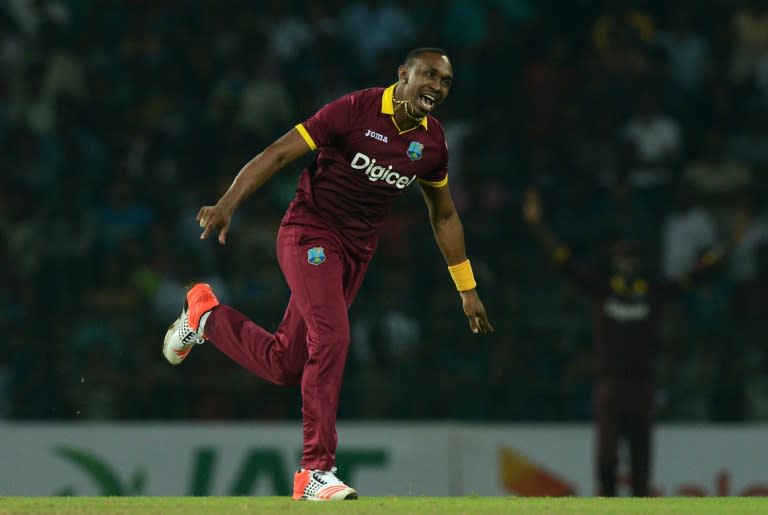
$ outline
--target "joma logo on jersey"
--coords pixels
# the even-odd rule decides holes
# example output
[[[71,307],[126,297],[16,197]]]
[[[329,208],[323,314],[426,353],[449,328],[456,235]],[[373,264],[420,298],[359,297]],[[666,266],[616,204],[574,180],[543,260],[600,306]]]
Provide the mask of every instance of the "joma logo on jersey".
[[[376,132],[369,130],[367,130],[365,134],[366,137],[369,137],[386,143],[388,140],[387,136],[382,135]]]
[[[376,159],[361,153],[357,153],[354,157],[350,164],[353,169],[363,170],[371,182],[382,181],[395,186],[400,189],[407,187],[416,179],[416,174],[410,177],[404,176],[392,169],[391,165],[386,167],[376,164]]]

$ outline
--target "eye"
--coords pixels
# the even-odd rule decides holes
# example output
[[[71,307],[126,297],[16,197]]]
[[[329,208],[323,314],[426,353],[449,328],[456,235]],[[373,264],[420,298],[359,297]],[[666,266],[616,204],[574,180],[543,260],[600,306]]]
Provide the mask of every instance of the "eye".
[[[451,85],[451,80],[449,79],[443,79],[441,82],[441,84],[445,87],[450,87]]]
[[[433,78],[435,75],[434,71],[428,70],[430,71],[426,71],[425,74],[428,77]]]

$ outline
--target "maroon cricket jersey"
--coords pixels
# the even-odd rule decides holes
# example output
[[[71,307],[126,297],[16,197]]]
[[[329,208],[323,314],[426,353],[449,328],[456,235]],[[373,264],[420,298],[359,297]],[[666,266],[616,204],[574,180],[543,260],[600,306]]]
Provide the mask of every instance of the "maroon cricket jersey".
[[[598,378],[636,383],[640,381],[652,381],[654,360],[660,347],[660,312],[663,299],[668,295],[667,286],[638,279],[634,285],[624,285],[618,277],[605,277],[596,270],[568,257],[562,264],[564,271],[589,293],[593,303],[593,323],[596,364],[596,373]]]
[[[296,195],[282,221],[282,225],[300,225],[335,231],[353,254],[366,259],[375,252],[379,232],[395,200],[417,180],[431,187],[447,186],[447,171],[448,155],[443,128],[435,118],[428,116],[414,129],[400,131],[394,120],[393,99],[394,85],[387,88],[372,88],[350,93],[326,105],[296,128],[311,149],[317,151],[314,161],[303,171],[299,179]]]
[[[594,338],[597,363],[597,375],[602,379],[622,380],[626,383],[635,383],[639,380],[652,380],[654,361],[661,345],[661,313],[665,302],[683,292],[690,283],[696,282],[717,270],[725,255],[721,248],[714,248],[707,252],[692,269],[682,276],[672,280],[652,281],[638,278],[627,284],[620,276],[605,277],[592,268],[576,261],[567,254],[561,264],[567,274],[588,291],[593,301]]]

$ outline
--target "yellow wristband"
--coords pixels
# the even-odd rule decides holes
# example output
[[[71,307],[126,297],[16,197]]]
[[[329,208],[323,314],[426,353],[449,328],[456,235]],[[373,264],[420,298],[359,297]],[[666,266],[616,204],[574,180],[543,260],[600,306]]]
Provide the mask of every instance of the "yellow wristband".
[[[467,258],[464,262],[454,265],[448,267],[449,272],[459,292],[463,292],[474,289],[476,284],[470,262]]]

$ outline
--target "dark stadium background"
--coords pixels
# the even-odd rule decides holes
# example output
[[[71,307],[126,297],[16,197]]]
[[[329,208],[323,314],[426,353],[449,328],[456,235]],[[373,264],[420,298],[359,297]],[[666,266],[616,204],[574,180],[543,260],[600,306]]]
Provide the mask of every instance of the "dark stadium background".
[[[582,421],[591,419],[591,330],[589,301],[547,261],[521,220],[520,202],[527,186],[539,187],[548,223],[583,259],[603,267],[609,242],[619,236],[641,241],[656,277],[675,275],[716,242],[729,242],[733,220],[748,217],[750,229],[723,267],[667,306],[663,327],[665,344],[658,358],[659,419],[671,421],[744,421],[768,419],[768,223],[765,194],[768,177],[768,12],[761,1],[413,1],[180,1],[8,0],[0,3],[0,355],[0,418],[59,420],[292,420],[300,417],[298,389],[279,389],[248,375],[209,346],[198,349],[179,369],[164,362],[159,348],[168,323],[177,316],[185,283],[198,278],[214,283],[222,299],[271,329],[279,322],[288,294],[274,257],[274,234],[304,161],[284,170],[240,209],[226,247],[199,241],[194,216],[201,205],[214,202],[241,166],[268,143],[336,96],[361,87],[390,85],[405,53],[415,46],[441,46],[452,56],[456,76],[452,93],[436,114],[446,127],[451,153],[450,183],[466,228],[468,250],[496,333],[481,339],[469,333],[448,273],[432,239],[424,206],[415,188],[397,204],[361,294],[351,311],[353,338],[339,417],[343,419],[416,419]],[[655,180],[647,183],[631,127],[643,110],[656,109],[667,131],[643,133],[650,153],[670,151],[652,166]]]

